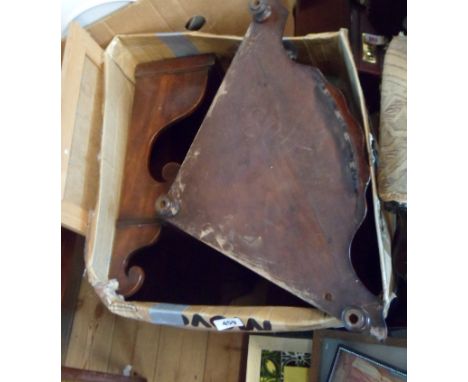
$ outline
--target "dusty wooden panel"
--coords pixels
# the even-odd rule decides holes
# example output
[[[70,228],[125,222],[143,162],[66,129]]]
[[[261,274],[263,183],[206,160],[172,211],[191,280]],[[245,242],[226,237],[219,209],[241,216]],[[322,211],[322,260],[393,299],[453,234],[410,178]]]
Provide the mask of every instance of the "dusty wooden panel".
[[[244,376],[241,375],[241,364],[243,340],[248,335],[239,333],[210,333],[208,339],[207,351],[205,367],[205,371],[203,379],[204,382],[216,382],[220,381],[227,382],[233,382],[242,381]]]
[[[204,374],[208,336],[208,332],[183,330],[169,327],[161,327],[159,342],[160,342],[156,366],[156,370],[154,380],[160,382],[180,382],[201,381]]]
[[[157,211],[163,219],[313,305],[343,321],[346,327],[353,330],[367,330],[377,336],[386,337],[386,331],[381,300],[369,292],[357,276],[350,261],[350,244],[366,213],[365,191],[369,180],[369,167],[366,160],[364,135],[351,114],[342,94],[328,82],[317,68],[296,63],[289,58],[281,42],[287,11],[277,0],[259,2],[258,9],[271,7],[269,14],[257,13],[228,71],[170,190]],[[258,21],[257,17],[268,17]]]
[[[87,227],[89,209],[93,208],[95,203],[99,177],[98,170],[98,157],[102,117],[102,50],[87,33],[74,22],[70,27],[69,35],[64,50],[62,66],[61,132],[61,171],[62,225],[76,232],[85,235]]]

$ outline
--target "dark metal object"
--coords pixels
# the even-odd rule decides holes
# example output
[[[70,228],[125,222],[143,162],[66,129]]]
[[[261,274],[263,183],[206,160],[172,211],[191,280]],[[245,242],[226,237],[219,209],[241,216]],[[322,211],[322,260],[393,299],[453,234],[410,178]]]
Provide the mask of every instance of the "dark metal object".
[[[280,42],[288,11],[276,0],[270,0],[270,17],[259,23],[255,17],[236,55],[168,194],[181,207],[176,215],[165,220],[285,289],[326,312],[343,320],[348,329],[368,332],[379,338],[386,338],[386,328],[380,299],[369,292],[357,277],[351,263],[349,253],[350,244],[366,213],[365,191],[369,178],[363,134],[348,109],[342,94],[328,83],[317,68],[297,64],[289,59]]]
[[[358,307],[348,307],[343,310],[342,317],[345,326],[348,330],[355,331],[361,331],[365,329],[369,326],[369,318],[366,312],[362,309]]]
[[[166,217],[171,217],[175,216],[178,212],[179,210],[179,206],[176,200],[171,200],[168,196],[164,195],[162,195],[157,199],[155,207],[158,215],[158,216],[163,218]]]
[[[271,8],[267,0],[253,0],[249,3],[249,7],[251,14],[252,12],[253,17],[256,22],[262,22],[266,20],[271,14]]]

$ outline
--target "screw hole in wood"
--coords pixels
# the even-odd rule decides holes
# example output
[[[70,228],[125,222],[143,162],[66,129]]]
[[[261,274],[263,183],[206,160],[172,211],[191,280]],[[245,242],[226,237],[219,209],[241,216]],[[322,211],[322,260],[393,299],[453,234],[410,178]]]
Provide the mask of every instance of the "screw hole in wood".
[[[193,31],[197,31],[201,29],[204,25],[206,23],[206,19],[202,16],[201,15],[197,15],[190,18],[185,25],[185,28],[188,30]]]

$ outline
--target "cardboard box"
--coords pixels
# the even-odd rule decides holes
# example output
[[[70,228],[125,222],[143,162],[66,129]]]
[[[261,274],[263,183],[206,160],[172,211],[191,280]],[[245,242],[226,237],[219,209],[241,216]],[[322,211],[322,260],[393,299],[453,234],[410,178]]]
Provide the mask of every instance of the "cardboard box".
[[[99,174],[99,165],[97,154],[100,148],[102,127],[102,111],[103,59],[103,51],[95,41],[82,29],[77,24],[73,24],[70,29],[70,33],[63,51],[62,64],[61,125],[62,131],[61,140],[61,225],[84,236],[87,232],[88,220],[88,212],[95,207]]]
[[[91,35],[100,46],[105,47],[116,34],[130,34],[156,32],[185,32],[188,20],[194,16],[203,16],[206,21],[200,31],[207,33],[243,36],[249,26],[251,18],[248,8],[248,0],[236,0],[211,2],[204,0],[175,0],[169,1],[147,0],[138,0],[92,24],[86,28]],[[294,32],[294,25],[293,10],[296,0],[283,0],[289,12],[285,33],[286,36],[292,36]]]
[[[134,71],[137,64],[155,60],[201,53],[215,53],[222,62],[230,62],[243,38],[191,32],[187,33],[163,33],[140,35],[116,36],[103,54],[104,70],[96,62],[92,70],[96,75],[95,83],[96,88],[91,91],[87,86],[90,82],[84,77],[73,80],[73,91],[67,90],[69,83],[63,83],[64,91],[79,95],[72,100],[89,98],[95,100],[103,82],[104,102],[100,147],[88,143],[89,151],[82,158],[85,163],[93,163],[99,157],[99,177],[86,177],[86,165],[76,167],[89,187],[99,187],[94,210],[89,212],[89,224],[86,228],[87,240],[85,258],[87,277],[106,306],[114,313],[126,317],[153,323],[205,330],[217,330],[213,321],[223,318],[238,317],[244,325],[231,330],[258,331],[293,331],[335,327],[341,326],[341,322],[314,308],[304,308],[269,306],[247,306],[243,307],[223,306],[184,305],[153,302],[126,301],[116,293],[118,281],[107,279],[112,249],[122,176],[127,132],[131,116],[134,90]],[[285,44],[297,53],[298,61],[316,66],[328,77],[340,85],[347,97],[351,108],[365,132],[369,156],[372,163],[371,137],[364,100],[349,44],[346,30],[332,33],[325,33],[285,39]],[[390,244],[387,228],[383,218],[376,190],[374,165],[371,165],[371,185],[374,204],[383,291],[382,297],[386,310],[394,296],[392,290]],[[89,36],[76,25],[71,28],[70,37],[65,48],[63,66],[64,72],[70,72],[70,66],[86,68],[87,53],[90,47],[96,47]],[[98,129],[102,111],[97,106],[87,117],[88,129]],[[85,140],[82,135],[72,138],[87,142],[95,142],[89,136]],[[78,110],[70,105],[61,106],[67,110]],[[76,70],[76,76],[85,73],[86,69]],[[83,119],[77,113],[76,120]],[[63,128],[76,125],[70,123]],[[78,65],[73,58],[80,60]],[[82,223],[87,224],[83,216]]]

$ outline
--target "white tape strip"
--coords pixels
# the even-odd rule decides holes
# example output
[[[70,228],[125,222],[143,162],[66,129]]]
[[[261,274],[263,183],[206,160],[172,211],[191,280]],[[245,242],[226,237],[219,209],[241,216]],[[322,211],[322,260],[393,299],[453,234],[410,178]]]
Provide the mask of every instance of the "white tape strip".
[[[215,325],[218,331],[220,331],[236,327],[244,326],[243,321],[242,323],[241,319],[234,317],[236,318],[227,318],[215,320],[213,322]]]

